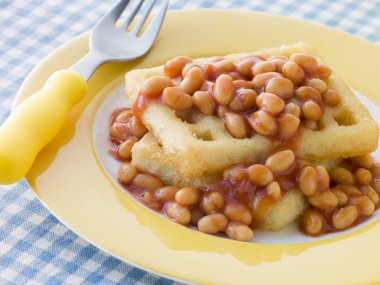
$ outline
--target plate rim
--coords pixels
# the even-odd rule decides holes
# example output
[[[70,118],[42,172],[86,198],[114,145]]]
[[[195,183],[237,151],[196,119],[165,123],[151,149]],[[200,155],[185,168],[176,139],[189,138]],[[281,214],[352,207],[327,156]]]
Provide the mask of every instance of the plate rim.
[[[24,177],[23,180],[27,185],[34,194],[35,196],[50,213],[58,220],[69,229],[84,240],[108,254],[130,265],[153,274],[179,282],[190,284],[195,284],[194,281],[176,278],[175,276],[165,274],[159,271],[154,270],[119,256],[83,235],[61,219],[57,213],[40,197],[29,183]],[[170,13],[180,13],[199,12],[216,13],[214,12],[238,13],[261,14],[272,17],[279,18],[283,18],[287,20],[295,21],[300,23],[305,22],[309,24],[329,29],[343,34],[356,40],[362,41],[372,45],[380,49],[380,44],[375,43],[368,40],[333,27],[326,26],[324,24],[283,15],[279,15],[266,12],[231,9],[208,9],[204,8],[202,9],[176,10],[167,11]],[[28,93],[24,91],[28,81],[35,76],[43,66],[45,62],[54,57],[63,49],[88,36],[89,32],[88,31],[76,36],[57,47],[44,57],[40,61],[30,72],[23,81],[13,101],[11,109],[13,110],[19,103],[23,101],[25,96],[20,96],[24,93]]]

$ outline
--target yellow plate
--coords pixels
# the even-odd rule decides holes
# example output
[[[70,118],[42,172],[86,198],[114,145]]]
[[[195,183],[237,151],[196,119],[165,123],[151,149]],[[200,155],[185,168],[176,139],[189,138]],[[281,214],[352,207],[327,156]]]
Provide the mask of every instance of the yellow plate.
[[[380,282],[380,224],[374,223],[351,233],[327,240],[300,244],[264,244],[244,243],[203,234],[175,224],[148,210],[120,190],[105,173],[97,160],[92,144],[93,120],[99,106],[111,91],[122,83],[122,76],[127,70],[157,65],[172,57],[180,54],[199,57],[257,50],[262,48],[303,41],[311,43],[339,75],[354,88],[374,101],[380,103],[378,72],[378,64],[380,60],[380,48],[368,42],[330,28],[302,21],[260,13],[208,10],[169,12],[156,43],[147,56],[136,62],[124,64],[107,64],[98,69],[89,82],[87,97],[71,111],[62,132],[39,155],[32,169],[26,178],[42,202],[63,222],[74,231],[96,246],[127,262],[164,276],[189,282],[210,284],[371,284]],[[17,96],[16,104],[38,90],[53,71],[68,67],[87,52],[87,34],[72,40],[59,48],[40,63],[26,79]]]

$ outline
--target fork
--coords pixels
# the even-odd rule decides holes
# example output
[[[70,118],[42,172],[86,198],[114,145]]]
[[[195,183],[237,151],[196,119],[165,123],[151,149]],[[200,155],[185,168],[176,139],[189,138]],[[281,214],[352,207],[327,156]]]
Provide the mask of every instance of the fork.
[[[89,43],[90,48],[88,53],[68,70],[57,71],[51,75],[42,89],[25,100],[13,110],[10,116],[0,128],[0,184],[8,184],[16,182],[26,175],[40,150],[54,138],[62,127],[70,109],[86,95],[87,86],[86,82],[100,65],[109,61],[132,61],[146,54],[153,44],[158,34],[165,16],[169,0],[163,0],[157,12],[143,32],[141,30],[157,0],[150,0],[136,23],[129,32],[127,29],[143,6],[144,0],[138,0],[126,19],[119,25],[118,20],[125,9],[129,7],[130,0],[121,0],[106,14],[101,18],[90,34]]]

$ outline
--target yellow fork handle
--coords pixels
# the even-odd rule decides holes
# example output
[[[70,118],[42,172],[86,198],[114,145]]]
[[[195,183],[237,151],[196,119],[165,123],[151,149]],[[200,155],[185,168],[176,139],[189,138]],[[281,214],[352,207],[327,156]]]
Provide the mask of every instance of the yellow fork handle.
[[[7,120],[0,128],[0,184],[8,184],[15,183],[26,175],[40,150],[50,142],[56,135],[62,127],[69,111],[71,107],[77,103],[85,96],[87,87],[86,81],[77,73],[69,70],[62,70],[56,72],[50,76],[44,87],[38,92],[28,98],[15,108]]]

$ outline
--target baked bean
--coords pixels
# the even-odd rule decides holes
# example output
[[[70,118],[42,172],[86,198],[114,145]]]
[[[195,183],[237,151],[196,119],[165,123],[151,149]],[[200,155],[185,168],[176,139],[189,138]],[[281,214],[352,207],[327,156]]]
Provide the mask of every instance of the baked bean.
[[[171,78],[174,78],[180,76],[185,65],[186,65],[192,62],[192,60],[190,57],[186,56],[178,56],[174,58],[165,63],[164,70],[165,74]]]
[[[319,66],[318,64],[317,71],[320,79],[325,80],[329,78],[332,72],[330,68],[328,66],[321,64]]]
[[[318,187],[318,179],[317,172],[315,168],[311,166],[306,166],[304,167],[303,167],[299,174],[297,178],[299,191],[300,190],[304,195],[309,196],[315,194],[316,191]]]
[[[375,204],[378,204],[379,200],[379,196],[377,192],[370,186],[363,186],[362,189],[363,193]]]
[[[269,80],[273,78],[280,78],[284,77],[279,73],[275,72],[269,72],[261,74],[260,74],[254,77],[252,81],[252,84],[254,88],[260,88],[264,87]]]
[[[164,208],[164,212],[168,218],[180,224],[185,225],[189,224],[191,220],[191,213],[189,209],[178,204],[179,203],[173,202],[167,202]]]
[[[117,151],[118,154],[121,158],[126,159],[130,159],[131,157],[131,152],[133,145],[139,140],[136,138],[129,138],[118,146]]]
[[[306,128],[307,128],[314,131],[317,130],[318,130],[318,125],[316,121],[314,121],[304,120],[303,122]]]
[[[329,89],[324,93],[323,92],[322,97],[325,103],[330,106],[336,106],[340,104],[341,100],[339,95],[335,90]]]
[[[338,189],[341,190],[349,196],[358,195],[362,194],[361,193],[360,190],[356,187],[352,185],[340,184],[336,186],[335,185],[334,189]]]
[[[270,60],[270,61],[274,62],[276,68],[275,71],[280,73],[282,72],[282,68],[285,64],[287,61],[283,59],[274,59]]]
[[[212,95],[212,90],[210,90],[210,88],[212,89],[212,85],[215,83],[209,82],[205,82],[199,90],[200,91],[207,92],[209,92],[210,95]],[[196,91],[192,96],[194,96],[195,93],[199,91]]]
[[[227,218],[222,214],[218,213],[214,213],[205,216],[201,218],[198,222],[198,227],[199,231],[206,233],[213,234],[223,231],[226,229],[228,222]]]
[[[349,162],[349,158],[345,158],[343,162],[338,166],[340,166],[347,169],[351,172],[353,172],[357,169],[357,165],[356,165],[350,161]]]
[[[345,168],[351,172],[353,172],[357,169],[356,165],[355,165],[349,161],[349,158],[344,158],[343,161],[342,160],[340,164],[339,162],[339,166]]]
[[[346,193],[341,190],[333,188],[331,190],[337,198],[338,200],[338,206],[342,206],[346,205],[348,201],[348,197]]]
[[[194,67],[189,70],[184,78],[181,82],[179,86],[184,92],[188,94],[192,94],[200,89],[205,81],[205,78],[204,73],[202,69],[198,67]]]
[[[243,138],[247,137],[247,128],[243,116],[232,112],[226,112],[224,116],[224,120],[227,128],[230,133],[231,133],[233,137],[242,139]]]
[[[278,133],[281,138],[286,139],[290,138],[296,134],[300,123],[300,119],[297,117],[291,114],[284,114],[278,118]]]
[[[374,181],[374,189],[378,192],[376,193],[380,193],[380,178],[375,178]]]
[[[286,78],[290,79],[293,83],[297,84],[303,81],[304,79],[304,71],[299,65],[294,62],[290,61],[289,61],[285,63],[282,68],[282,73]]]
[[[129,129],[126,124],[122,123],[114,122],[116,123],[113,123],[110,129],[110,136],[120,141],[125,141],[131,134]]]
[[[245,79],[241,74],[235,71],[234,72],[230,72],[226,73],[225,74],[230,76],[233,80],[234,81],[241,80]]]
[[[303,117],[307,119],[308,120],[314,121],[318,121],[321,117],[322,115],[322,111],[319,105],[313,101],[309,100],[304,103],[301,108]]]
[[[267,56],[262,52],[254,52],[256,53],[252,53],[244,55],[241,59],[242,60],[248,58],[254,57],[258,58],[262,60],[267,60]]]
[[[180,204],[186,206],[190,206],[194,205],[198,202],[199,198],[199,191],[197,188],[191,187],[183,187],[185,188],[181,188],[175,195],[175,201]]]
[[[151,190],[155,190],[164,186],[160,179],[154,176],[149,174],[141,173],[142,174],[137,174],[132,181],[132,184],[137,187],[144,189]]]
[[[128,184],[134,179],[137,174],[137,170],[135,166],[134,166],[130,163],[123,163],[120,167],[118,171],[118,179],[121,183]]]
[[[253,233],[252,229],[246,225],[240,223],[234,222],[230,222],[227,227],[226,232],[227,236],[228,236],[233,239],[241,241],[248,241],[252,239],[254,234]]]
[[[116,117],[115,122],[120,122],[118,123],[126,122],[132,117],[134,116],[134,113],[130,110],[125,110],[123,111]]]
[[[234,80],[233,83],[235,90],[242,88],[245,89],[253,89],[253,86],[252,81],[250,81],[239,79],[241,80]]]
[[[355,182],[354,175],[348,170],[342,167],[337,167],[333,169],[332,170],[330,173],[331,177],[336,183],[341,184],[352,184]]]
[[[244,89],[242,88],[238,90],[237,89],[236,94],[229,105],[230,109],[236,111],[245,111],[250,109],[254,107],[256,103],[257,92],[251,89]]]
[[[308,79],[306,83],[307,83],[307,86],[309,86],[315,89],[320,93],[322,94],[326,92],[328,88],[327,84],[323,80],[314,78],[312,79]]]
[[[220,56],[213,56],[210,60],[210,62],[214,62],[212,63],[218,62],[226,59],[224,58],[226,57]]]
[[[217,62],[213,65],[216,67],[217,72],[225,73],[228,72],[234,71],[236,68],[235,64],[230,60],[222,60]]]
[[[357,169],[357,165],[356,165],[349,161],[349,158],[344,158],[342,162],[338,165],[340,166],[347,169],[351,172],[353,172]]]
[[[156,201],[152,193],[148,191],[146,191],[139,195],[139,200],[140,198],[143,202],[145,204],[149,207],[156,210],[161,210],[162,206],[159,202]]]
[[[371,170],[372,174],[377,177],[379,177],[380,175],[380,162],[377,162],[373,163],[373,164],[370,170]]]
[[[131,118],[128,123],[129,129],[132,134],[138,138],[140,138],[144,136],[148,131],[142,122],[134,116],[134,117]]]
[[[281,188],[278,182],[276,181],[272,181],[274,182],[269,183],[266,190],[267,190],[267,194],[276,200],[281,198],[282,196]]]
[[[370,171],[364,168],[360,168],[355,171],[354,175],[357,182],[362,185],[369,185],[372,181],[372,175]]]
[[[170,186],[166,186],[156,190],[155,195],[157,200],[162,201],[170,201],[175,199],[175,196],[179,189],[178,187]]]
[[[317,122],[317,121],[306,120],[305,117],[302,121],[304,127],[305,127],[313,131],[315,131],[319,130],[320,127],[323,127],[323,125],[319,126]]]
[[[361,195],[356,195],[355,197],[351,197],[349,201],[349,203],[356,206],[358,210],[360,215],[364,216],[368,216],[372,215],[375,209],[375,205],[374,204],[370,199],[369,197]]]
[[[371,174],[372,172],[373,176],[378,177],[380,177],[380,162],[374,162],[372,165],[371,170]]]
[[[248,175],[246,169],[243,165],[239,164],[237,164],[224,169],[223,174],[223,179],[227,179],[235,181],[240,181],[248,178]]]
[[[152,76],[145,80],[140,90],[140,93],[145,96],[151,98],[156,98],[160,96],[165,88],[169,86],[170,86],[171,82],[169,78],[165,76]]]
[[[202,69],[200,65],[198,64],[192,63],[188,63],[190,64],[186,64],[182,70],[182,78],[185,78],[187,74],[192,68],[197,67],[201,69]],[[210,67],[210,65],[213,67],[214,71],[215,69],[214,65],[213,65],[209,64]]]
[[[274,60],[279,59],[284,60],[288,60],[288,57],[284,55],[275,55],[270,57],[266,60]]]
[[[204,70],[206,79],[208,80],[212,79],[211,80],[215,79],[215,78],[218,74],[216,68],[214,64],[210,62],[208,62],[204,64],[202,68]]]
[[[331,209],[335,208],[338,204],[338,198],[337,198],[330,190],[326,191],[319,192],[307,197],[310,204],[316,208],[319,209]]]
[[[231,202],[226,205],[224,209],[224,215],[231,221],[240,222],[244,224],[249,225],[252,221],[252,216],[251,212],[248,207],[243,204],[242,204],[235,202]]]
[[[253,66],[252,71],[254,76],[268,72],[272,72],[276,71],[276,66],[274,62],[270,61],[260,61],[262,62],[258,62]]]
[[[311,234],[311,235],[315,235],[319,234],[322,230],[323,226],[323,218],[321,214],[317,211],[312,209],[309,209],[302,214],[301,221],[301,225],[305,232]]]
[[[224,198],[222,194],[216,191],[211,191],[209,192],[208,192],[202,197],[201,202],[201,206],[205,213],[209,214],[221,211],[223,209],[224,205]]]
[[[258,133],[262,135],[266,136],[270,135],[271,136],[275,135],[277,131],[277,126],[276,119],[264,110],[260,110],[253,113],[249,116],[249,122],[252,128]]]
[[[247,170],[248,176],[250,181],[254,184],[261,186],[265,186],[272,182],[274,178],[272,172],[269,167],[266,166],[261,164],[255,164],[250,166]]]
[[[301,108],[296,104],[291,102],[287,104],[286,104],[284,108],[284,111],[285,113],[293,115],[298,118],[301,116]]]
[[[300,66],[305,72],[310,73],[316,73],[318,70],[318,64],[316,59],[312,56],[307,54],[299,53],[295,53],[290,56],[290,59]]]
[[[269,167],[273,172],[283,172],[287,170],[291,167],[295,160],[295,156],[292,150],[284,150],[283,151],[279,151],[273,154],[269,157],[267,159],[265,165]]]
[[[295,95],[298,99],[303,100],[314,100],[320,102],[321,100],[321,95],[318,90],[312,87],[308,86],[301,86],[295,90]]]
[[[293,90],[294,92],[293,86],[293,82],[286,78],[277,77],[279,78],[273,78],[268,81],[265,88],[265,91],[269,93],[273,93],[286,100],[293,96]]]
[[[360,167],[366,168],[367,169],[371,169],[371,166],[372,168],[374,162],[373,159],[370,154],[365,154],[363,155],[362,155],[350,158],[350,161],[354,162],[354,163]]]
[[[217,102],[221,105],[227,105],[232,101],[233,97],[234,87],[232,78],[228,75],[222,74],[216,79],[214,87],[214,97]]]
[[[153,203],[155,200],[153,196],[150,192],[144,192],[141,196],[141,198],[145,201],[143,202],[149,203]]]
[[[252,57],[241,60],[237,65],[237,69],[239,73],[246,77],[251,78],[252,76],[252,69],[255,64],[262,61],[260,58],[255,57]]]
[[[349,205],[342,208],[341,208],[336,212],[334,214],[332,218],[332,223],[334,227],[335,228],[339,230],[344,229],[350,226],[355,222],[358,217],[358,211],[356,207],[352,205]]]
[[[320,165],[319,165],[317,166],[316,167],[316,172],[317,170],[319,188],[322,190],[329,189],[330,179],[330,177],[325,167]]]
[[[182,110],[190,108],[193,104],[193,100],[192,96],[191,96],[180,89],[181,88],[175,87],[168,87],[164,89],[162,97],[163,101],[169,106],[175,109]]]
[[[217,109],[217,115],[221,118],[223,119],[226,113],[229,112],[228,108],[225,106],[218,106]]]
[[[205,214],[203,210],[201,208],[197,207],[193,207],[191,210],[191,224],[195,225],[195,226],[197,225],[199,220],[204,216],[205,216]]]
[[[206,115],[212,115],[215,111],[216,105],[214,100],[211,94],[207,91],[198,91],[194,93],[193,98],[193,102],[195,106],[199,109],[199,111]]]
[[[273,114],[276,114],[281,112],[284,108],[285,107],[285,103],[283,99],[276,95],[271,93],[261,93],[256,99],[256,103],[257,105],[260,109],[264,109],[268,111]]]

